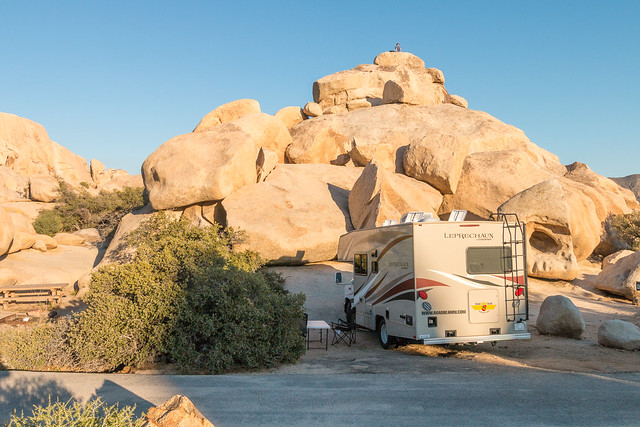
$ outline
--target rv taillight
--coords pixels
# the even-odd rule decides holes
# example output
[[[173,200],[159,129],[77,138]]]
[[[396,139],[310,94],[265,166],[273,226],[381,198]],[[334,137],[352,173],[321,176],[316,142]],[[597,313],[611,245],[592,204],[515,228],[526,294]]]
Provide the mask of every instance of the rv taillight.
[[[428,296],[426,292],[424,291],[419,291],[419,296],[421,299],[425,299],[426,300]]]
[[[519,296],[523,295],[524,291],[524,288],[520,287],[517,287],[515,291],[515,295],[519,297]]]

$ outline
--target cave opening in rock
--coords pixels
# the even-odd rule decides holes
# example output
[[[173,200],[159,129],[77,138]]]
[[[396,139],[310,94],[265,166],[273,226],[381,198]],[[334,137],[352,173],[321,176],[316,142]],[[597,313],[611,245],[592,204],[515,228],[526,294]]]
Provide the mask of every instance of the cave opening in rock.
[[[555,239],[551,236],[541,231],[537,230],[532,233],[532,234],[529,240],[530,246],[534,249],[541,252],[550,253],[556,253],[560,251],[561,247]]]

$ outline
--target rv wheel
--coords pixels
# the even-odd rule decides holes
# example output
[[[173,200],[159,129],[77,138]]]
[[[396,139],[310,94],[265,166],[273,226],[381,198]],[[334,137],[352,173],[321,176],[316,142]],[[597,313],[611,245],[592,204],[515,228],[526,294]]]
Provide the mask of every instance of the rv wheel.
[[[381,345],[384,349],[388,349],[389,346],[395,341],[393,337],[389,336],[387,332],[386,322],[383,318],[379,318],[377,325],[377,333],[379,341]]]

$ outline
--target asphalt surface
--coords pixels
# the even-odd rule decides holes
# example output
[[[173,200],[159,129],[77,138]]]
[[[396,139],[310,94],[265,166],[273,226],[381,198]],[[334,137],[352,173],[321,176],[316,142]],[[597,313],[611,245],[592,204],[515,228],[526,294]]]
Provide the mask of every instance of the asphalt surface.
[[[70,398],[85,400],[98,395],[108,402],[123,405],[136,404],[138,414],[167,400],[176,393],[188,396],[202,413],[217,426],[252,425],[479,425],[490,423],[509,425],[638,425],[640,418],[640,373],[606,375],[563,373],[517,368],[502,368],[458,372],[448,371],[419,374],[350,374],[328,375],[265,374],[206,376],[40,373],[8,371],[0,372],[0,420],[6,421],[14,408],[28,410],[34,404],[46,403],[49,395],[64,401]]]

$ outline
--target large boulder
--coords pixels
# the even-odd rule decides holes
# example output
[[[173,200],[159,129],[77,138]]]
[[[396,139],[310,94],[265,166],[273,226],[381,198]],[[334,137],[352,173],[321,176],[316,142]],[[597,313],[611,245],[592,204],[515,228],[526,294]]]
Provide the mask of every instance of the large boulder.
[[[220,106],[204,116],[193,132],[204,132],[209,131],[220,124],[234,121],[249,114],[260,113],[261,111],[260,106],[258,101],[251,99],[240,99]]]
[[[498,208],[498,212],[507,213],[515,213],[526,226],[526,238],[528,243],[527,264],[528,274],[536,277],[572,280],[576,278],[579,273],[579,267],[573,249],[571,230],[570,208],[561,185],[557,179],[551,179],[535,185],[515,195]]]
[[[635,251],[627,250],[620,250],[605,257],[602,262],[602,270],[617,263],[619,260],[633,254],[634,252]]]
[[[393,164],[399,156],[401,166],[404,152],[411,143],[418,143],[428,135],[451,135],[462,145],[458,148],[468,147],[468,154],[481,152],[511,150],[522,151],[533,163],[558,175],[566,172],[566,168],[559,164],[558,157],[532,144],[522,131],[504,123],[484,112],[458,108],[450,104],[430,106],[413,106],[398,104],[389,104],[370,109],[353,111],[347,113],[326,115],[299,123],[291,131],[293,142],[287,152],[312,146],[321,133],[330,131],[344,136],[349,140],[373,145],[379,143],[392,145],[389,162]],[[329,140],[327,150],[331,149],[333,141]]]
[[[605,265],[602,270],[595,279],[595,288],[622,296],[632,301],[640,299],[640,252],[635,252],[631,254],[620,258],[615,263]]]
[[[581,314],[578,309],[569,298],[559,295],[554,295],[546,298],[542,303],[536,324],[538,332],[545,335],[553,335],[579,339],[585,330],[586,326]]]
[[[92,180],[86,160],[58,144],[50,140],[44,127],[30,120],[12,114],[0,113],[0,166],[4,166],[26,177],[34,175],[46,175],[57,176],[78,189],[81,182],[92,184]]]
[[[557,176],[533,160],[525,151],[517,150],[507,150],[494,152],[482,152],[471,154],[465,160],[460,178],[458,182],[455,194],[446,194],[439,211],[439,215],[444,215],[455,209],[465,209],[477,217],[488,218],[490,214],[497,211],[498,207],[518,193],[536,184]]]
[[[594,204],[588,193],[589,188],[581,184],[562,178],[556,178],[539,183],[517,194],[498,208],[499,212],[517,214],[520,220],[526,224],[529,250],[527,262],[529,274],[536,277],[572,280],[576,278],[579,272],[577,261],[586,259],[599,244],[602,229],[600,220],[596,213]]]
[[[227,123],[207,132],[196,132],[175,137],[163,144],[146,159],[142,166],[142,176],[153,209],[159,210],[185,206],[205,201],[221,200],[236,190],[246,185],[255,183],[257,179],[256,170],[256,160],[259,148],[252,136],[233,123]]]
[[[236,246],[236,250],[250,249],[258,252],[265,259],[274,264],[296,264],[329,260],[335,258],[339,236],[352,229],[348,208],[348,194],[360,174],[361,169],[318,164],[308,165],[278,164],[264,182],[243,187],[224,199],[221,204],[226,216],[226,225],[245,232],[246,240],[244,244]]]
[[[346,136],[335,131],[329,128],[321,130],[309,139],[304,139],[301,143],[289,145],[286,151],[286,157],[290,163],[319,163],[339,165],[343,165],[347,163],[349,159],[349,152],[351,148],[350,140]]]
[[[150,408],[146,414],[146,420],[143,426],[146,427],[214,427],[214,425],[204,417],[186,396],[176,395],[159,406]]]
[[[401,72],[385,83],[383,90],[382,102],[385,104],[399,103],[413,105],[435,105],[450,102],[450,97],[443,85],[433,84],[433,78],[425,69],[420,72]]]
[[[598,343],[604,346],[626,350],[640,350],[640,328],[632,323],[616,319],[612,320],[607,320],[602,323],[598,329]]]
[[[349,195],[349,211],[354,229],[372,228],[381,225],[387,219],[400,219],[403,214],[412,211],[422,211],[430,213],[435,217],[439,206],[442,200],[442,196],[438,191],[427,184],[402,175],[389,172],[380,166],[373,160],[364,170],[354,185]]]
[[[233,124],[251,136],[257,148],[263,147],[271,150],[277,154],[279,163],[284,163],[285,159],[285,151],[292,141],[291,136],[287,128],[282,121],[264,113],[256,113],[247,115],[233,122]]]
[[[58,181],[55,177],[48,175],[34,175],[30,177],[30,196],[31,200],[48,203],[53,201],[60,196],[60,185]]]
[[[433,132],[410,144],[404,155],[403,166],[406,174],[431,185],[436,188],[443,194],[455,194],[465,158],[468,156],[470,141],[458,135],[444,134]]]

